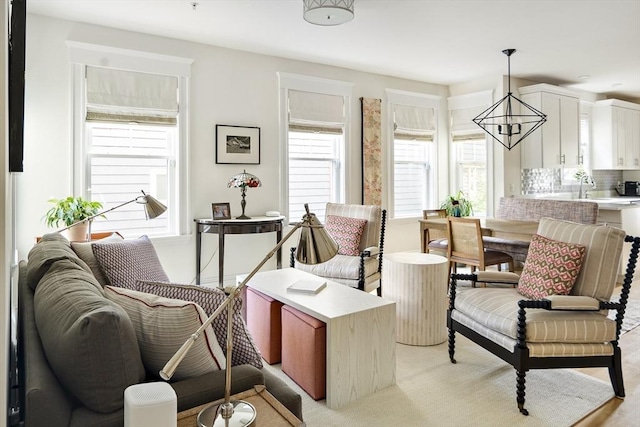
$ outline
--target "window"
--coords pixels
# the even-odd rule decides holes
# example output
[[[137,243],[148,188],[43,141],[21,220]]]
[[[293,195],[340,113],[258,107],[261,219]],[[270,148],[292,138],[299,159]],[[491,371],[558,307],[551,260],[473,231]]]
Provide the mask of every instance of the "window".
[[[473,207],[474,215],[479,216],[486,216],[487,210],[487,145],[486,138],[482,138],[459,140],[454,139],[454,145],[456,164],[456,176],[457,188],[462,191],[471,202]]]
[[[422,217],[422,211],[435,203],[430,196],[433,192],[433,179],[430,166],[434,158],[433,138],[435,130],[434,115],[434,110],[425,108],[394,105],[393,181],[394,185],[393,194],[394,218],[413,217]]]
[[[177,126],[160,126],[88,121],[86,125],[87,133],[87,153],[86,172],[91,199],[102,202],[106,210],[141,195],[141,190],[147,192],[164,204],[170,206],[169,199],[175,199],[172,195],[175,191],[174,173],[176,161]],[[123,235],[134,234],[158,235],[171,233],[170,215],[165,214],[151,221],[146,220],[143,207],[135,203],[131,203],[107,214],[106,219],[97,218],[92,224],[92,231],[117,230]]]
[[[438,97],[416,93],[405,92],[388,89],[387,94],[389,106],[390,125],[393,136],[393,143],[390,149],[391,182],[389,194],[390,214],[392,218],[409,218],[422,217],[422,210],[433,208],[437,205],[435,178],[437,169],[435,134],[436,130],[436,112],[440,101]]]
[[[337,134],[306,131],[298,131],[290,129],[288,137],[289,165],[289,214],[293,221],[301,218],[304,214],[304,204],[308,203],[313,212],[320,218],[325,218],[325,207],[327,202],[336,202],[340,200],[340,192],[341,186],[340,177],[341,159],[340,154],[344,139],[341,133]]]
[[[451,145],[451,184],[450,191],[452,195],[461,190],[472,203],[474,215],[479,216],[486,216],[491,214],[489,208],[492,202],[491,184],[488,172],[488,162],[492,154],[488,145],[486,135],[472,120],[492,103],[492,91],[486,91],[471,94],[458,96],[449,98]]]
[[[285,214],[291,222],[298,222],[305,213],[304,204],[308,204],[310,209],[323,221],[327,202],[345,203],[345,148],[349,132],[348,107],[350,100],[351,85],[343,82],[279,73],[281,93],[281,121],[283,128],[285,155],[283,173]]]
[[[186,142],[188,81],[191,60],[99,46],[68,42],[74,77],[74,194],[103,203],[103,210],[114,209],[106,214],[106,219],[98,218],[92,223],[92,231],[116,230],[125,236],[167,236],[187,234],[190,228],[187,216]],[[153,196],[169,208],[164,214],[154,220],[146,220],[144,207],[132,200],[142,195],[142,191]],[[103,67],[106,62],[111,68]]]

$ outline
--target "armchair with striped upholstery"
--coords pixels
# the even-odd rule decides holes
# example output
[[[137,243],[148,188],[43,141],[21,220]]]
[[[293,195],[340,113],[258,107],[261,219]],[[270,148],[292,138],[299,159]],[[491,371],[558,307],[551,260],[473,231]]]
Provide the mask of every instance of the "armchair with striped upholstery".
[[[461,334],[513,366],[516,371],[516,401],[521,414],[529,414],[525,407],[525,373],[531,369],[594,367],[607,367],[614,392],[618,397],[625,397],[618,340],[640,247],[640,237],[626,236],[623,230],[602,225],[588,225],[542,217],[537,234],[558,246],[584,248],[581,265],[569,294],[543,296],[535,299],[526,298],[516,289],[508,287],[460,288],[458,281],[465,280],[496,283],[518,283],[524,290],[526,263],[522,275],[504,272],[478,272],[474,274],[452,274],[447,322],[449,330],[449,354],[451,362],[455,363],[455,332]],[[619,295],[612,301],[620,259],[624,247],[626,253],[630,246],[628,265]],[[555,275],[561,267],[556,262],[561,255],[551,259],[548,271]],[[615,321],[607,317],[608,310],[616,310]],[[535,273],[528,276],[536,280],[544,275]]]
[[[379,206],[347,204],[327,203],[326,210],[327,231],[335,238],[332,229],[328,223],[331,216],[341,218],[360,220],[364,225],[360,239],[354,249],[354,255],[345,255],[340,253],[327,262],[314,265],[296,264],[294,256],[295,248],[291,248],[290,266],[367,292],[372,292],[375,288],[379,297],[381,293],[381,270],[382,266],[386,211]]]

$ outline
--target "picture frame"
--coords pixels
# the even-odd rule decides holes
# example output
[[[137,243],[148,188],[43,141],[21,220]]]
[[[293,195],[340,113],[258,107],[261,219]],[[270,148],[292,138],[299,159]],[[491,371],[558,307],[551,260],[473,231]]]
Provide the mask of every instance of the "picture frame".
[[[217,203],[212,203],[211,208],[211,214],[213,220],[218,220],[231,219],[230,203],[226,202],[219,202]]]
[[[224,125],[216,125],[215,137],[216,151],[216,164],[260,164],[260,127],[255,127]]]

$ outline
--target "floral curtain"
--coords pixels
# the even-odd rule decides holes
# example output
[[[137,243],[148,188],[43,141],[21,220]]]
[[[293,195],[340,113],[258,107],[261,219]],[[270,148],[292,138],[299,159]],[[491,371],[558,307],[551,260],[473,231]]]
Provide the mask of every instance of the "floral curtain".
[[[362,194],[363,204],[382,206],[382,155],[381,151],[382,143],[381,112],[381,99],[377,99],[361,98],[362,120],[362,165],[363,183]]]

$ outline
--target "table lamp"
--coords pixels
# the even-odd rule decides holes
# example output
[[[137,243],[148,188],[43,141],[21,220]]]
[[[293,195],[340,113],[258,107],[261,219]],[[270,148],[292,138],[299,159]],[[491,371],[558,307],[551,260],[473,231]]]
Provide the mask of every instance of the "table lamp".
[[[242,200],[241,199],[242,214],[235,219],[251,219],[249,216],[245,215],[245,211],[246,203],[245,199],[246,193],[247,188],[253,188],[261,186],[261,182],[258,177],[243,170],[243,172],[236,175],[232,177],[228,183],[228,188],[241,188],[241,192]]]
[[[248,426],[255,420],[256,414],[255,407],[246,401],[230,401],[231,387],[231,369],[233,306],[232,302],[251,279],[260,269],[298,229],[302,229],[296,254],[297,261],[304,264],[315,264],[325,262],[337,255],[338,246],[315,215],[309,211],[309,206],[305,204],[306,213],[303,217],[301,222],[295,224],[291,231],[282,239],[246,277],[243,281],[232,290],[224,301],[200,327],[194,332],[167,363],[159,373],[162,379],[169,380],[193,344],[204,330],[226,307],[227,311],[226,371],[224,402],[218,405],[211,405],[202,410],[198,416],[199,426],[207,427],[214,426]]]
[[[87,233],[87,240],[91,241],[91,226],[92,222],[96,217],[103,216],[107,213],[134,202],[145,205],[145,215],[147,220],[156,218],[162,214],[167,210],[167,207],[159,201],[150,195],[147,194],[141,189],[142,195],[138,196],[133,199],[109,209],[98,213],[83,220],[78,221],[64,228],[58,230],[55,232],[59,233],[68,229],[80,223],[87,222],[89,225]]]

